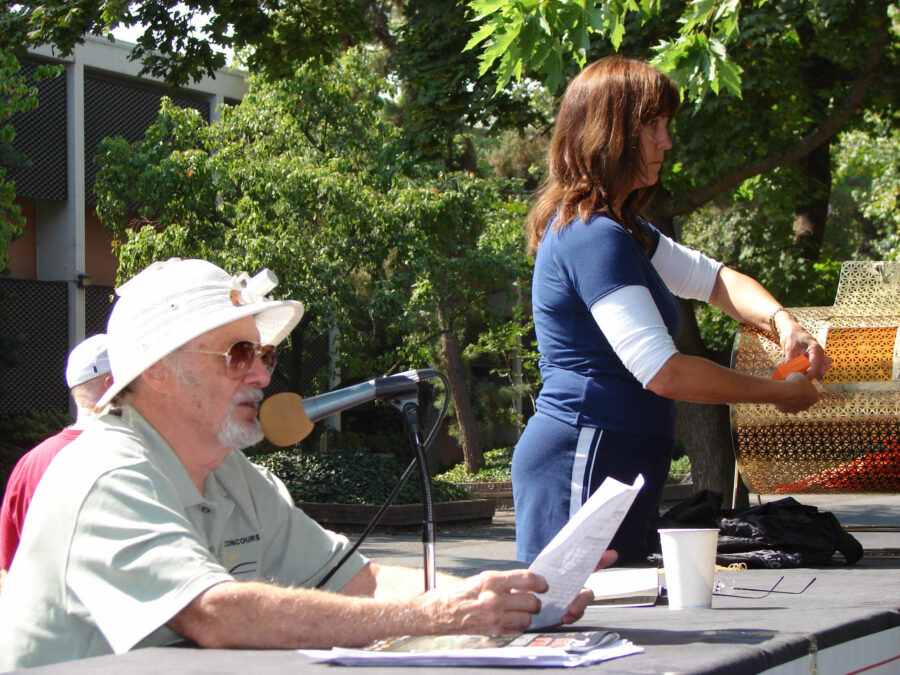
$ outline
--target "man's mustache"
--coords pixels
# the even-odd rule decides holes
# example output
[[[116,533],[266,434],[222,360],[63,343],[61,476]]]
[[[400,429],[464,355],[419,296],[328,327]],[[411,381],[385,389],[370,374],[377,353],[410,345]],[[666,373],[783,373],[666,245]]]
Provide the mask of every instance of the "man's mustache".
[[[245,403],[255,403],[257,408],[259,403],[263,397],[262,389],[254,388],[243,391],[238,391],[232,399],[231,403],[235,406]]]

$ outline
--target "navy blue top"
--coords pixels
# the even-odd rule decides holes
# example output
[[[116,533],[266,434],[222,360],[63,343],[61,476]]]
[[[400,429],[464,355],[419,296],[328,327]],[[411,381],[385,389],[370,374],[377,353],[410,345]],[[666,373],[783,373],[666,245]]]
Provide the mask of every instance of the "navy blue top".
[[[533,316],[540,354],[539,364],[543,383],[537,402],[537,410],[561,421],[578,426],[592,426],[668,439],[674,439],[675,403],[648,390],[628,371],[612,348],[590,312],[591,304],[624,286],[639,285],[648,289],[673,340],[677,338],[682,326],[681,310],[675,297],[669,290],[634,237],[613,219],[596,214],[586,222],[578,218],[556,232],[548,226],[536,255],[532,288]],[[647,223],[651,236],[651,257],[658,244],[660,232]]]

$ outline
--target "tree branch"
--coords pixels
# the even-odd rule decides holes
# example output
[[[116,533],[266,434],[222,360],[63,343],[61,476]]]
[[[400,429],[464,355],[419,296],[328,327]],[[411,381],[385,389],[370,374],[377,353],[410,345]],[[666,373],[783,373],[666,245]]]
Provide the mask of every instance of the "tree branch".
[[[314,138],[308,129],[305,125],[299,125],[300,130],[310,143],[314,149],[318,150],[321,154],[326,154],[327,148]]]
[[[806,156],[837,132],[854,114],[871,86],[888,38],[886,14],[879,21],[875,38],[870,45],[866,64],[859,72],[855,79],[855,83],[846,97],[818,126],[792,145],[776,150],[757,162],[749,163],[728,172],[708,183],[681,195],[674,196],[654,206],[654,211],[668,217],[672,217],[689,213],[711,200],[724,191],[740,185],[744,180],[796,161]]]

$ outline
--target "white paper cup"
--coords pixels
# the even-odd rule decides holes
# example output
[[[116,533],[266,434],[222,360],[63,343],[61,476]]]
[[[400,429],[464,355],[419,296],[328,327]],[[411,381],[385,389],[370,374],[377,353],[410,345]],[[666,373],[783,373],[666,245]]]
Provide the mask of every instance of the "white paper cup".
[[[658,529],[660,537],[668,596],[669,610],[676,610],[704,608],[711,608],[713,580],[714,576],[718,533],[718,529]]]

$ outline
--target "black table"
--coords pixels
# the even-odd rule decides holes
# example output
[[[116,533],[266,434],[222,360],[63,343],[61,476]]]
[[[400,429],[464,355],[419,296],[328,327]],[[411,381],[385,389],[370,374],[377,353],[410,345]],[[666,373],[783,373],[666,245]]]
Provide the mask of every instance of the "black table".
[[[641,608],[591,608],[576,626],[580,629],[612,629],[645,649],[644,653],[579,669],[575,672],[608,673],[710,673],[733,675],[761,673],[771,669],[773,675],[816,672],[823,675],[865,671],[866,675],[900,673],[900,557],[865,558],[855,565],[785,570],[718,571],[715,579],[726,587],[721,592],[747,597],[714,596],[712,610],[671,611],[664,605]],[[126,675],[197,673],[323,673],[340,667],[313,663],[293,651],[207,650],[184,648],[152,648],[115,656],[100,657],[28,670],[35,675],[63,673],[122,674]],[[816,581],[800,594],[730,591],[731,586],[759,589],[769,589],[784,575],[776,590],[799,591],[814,577]],[[418,668],[408,671],[437,673],[473,669]],[[354,668],[373,673],[396,672],[396,668]],[[477,671],[510,674],[508,669],[484,668]]]

